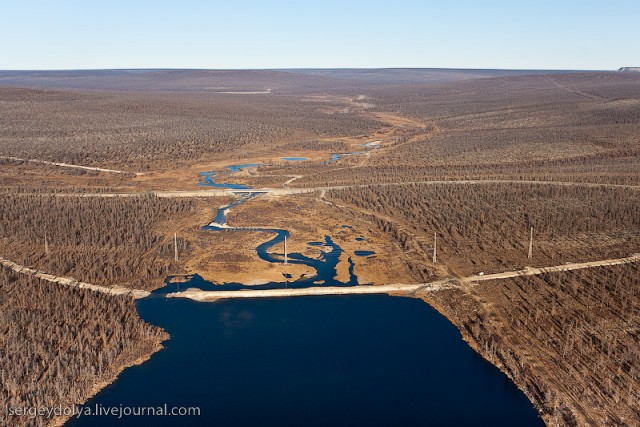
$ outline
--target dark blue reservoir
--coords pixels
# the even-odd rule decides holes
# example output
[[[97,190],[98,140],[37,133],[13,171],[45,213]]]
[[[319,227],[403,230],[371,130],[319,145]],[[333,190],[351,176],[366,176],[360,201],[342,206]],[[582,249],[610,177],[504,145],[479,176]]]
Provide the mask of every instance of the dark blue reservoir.
[[[101,391],[88,405],[120,406],[200,406],[200,417],[89,417],[69,421],[68,426],[261,426],[265,427],[388,426],[543,426],[542,422],[529,401],[499,370],[480,357],[463,342],[457,329],[435,310],[420,300],[379,295],[310,297],[283,299],[230,300],[213,303],[199,303],[183,299],[166,299],[159,293],[138,302],[139,313],[147,321],[165,328],[172,335],[163,350],[141,365],[125,370],[116,382]]]

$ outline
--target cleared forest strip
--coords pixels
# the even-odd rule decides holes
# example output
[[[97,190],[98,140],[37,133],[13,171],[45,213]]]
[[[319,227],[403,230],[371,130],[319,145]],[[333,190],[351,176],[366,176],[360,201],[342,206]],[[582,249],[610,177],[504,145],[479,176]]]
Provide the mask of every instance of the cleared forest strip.
[[[334,295],[371,294],[429,292],[460,287],[456,282],[475,282],[541,274],[623,264],[640,261],[640,254],[635,254],[629,257],[603,260],[580,263],[573,263],[556,266],[537,268],[528,268],[520,270],[478,276],[478,275],[457,279],[447,279],[430,283],[406,284],[391,284],[375,286],[365,285],[346,287],[314,287],[298,289],[241,290],[237,291],[204,291],[197,289],[192,289],[166,295],[170,298],[186,298],[203,302],[212,302],[220,299],[286,297],[307,296]]]
[[[446,184],[463,185],[468,184],[472,185],[491,184],[530,184],[585,187],[592,188],[622,188],[640,190],[640,186],[619,184],[591,183],[576,182],[556,181],[516,180],[509,180],[487,179],[485,180],[438,180],[416,181],[394,182],[371,184],[359,184],[336,186],[313,187],[305,188],[274,189],[276,190],[264,189],[268,192],[275,194],[295,194],[295,190],[308,190],[304,192],[327,190],[338,190],[352,188],[379,187],[413,185],[441,185]]]
[[[307,187],[293,188],[271,188],[210,190],[192,191],[183,190],[146,192],[118,193],[49,193],[54,196],[64,197],[134,197],[143,194],[150,194],[162,198],[220,197],[236,194],[251,193],[267,193],[273,195],[290,195],[310,193],[318,191],[341,190],[352,188],[379,187],[414,185],[441,185],[445,184],[460,185],[507,184],[528,184],[583,187],[588,188],[620,188],[634,190],[640,190],[640,186],[633,185],[578,182],[556,181],[512,180],[496,180],[488,179],[486,180],[441,180],[394,182],[373,184],[360,184],[336,186]]]
[[[110,173],[121,174],[133,174],[137,176],[143,175],[145,173],[135,172],[129,172],[118,170],[97,167],[93,167],[64,163],[47,161],[35,159],[26,159],[10,156],[0,156],[0,160],[1,159],[9,160],[19,162],[27,162],[44,164],[62,167],[80,169],[90,171]]]
[[[600,100],[607,100],[604,97],[577,89],[571,88],[549,77],[544,76],[546,77],[542,77],[543,80],[560,89],[569,93],[572,93],[589,99]]]
[[[143,290],[132,289],[120,286],[112,286],[110,287],[81,282],[73,278],[56,276],[34,269],[23,266],[0,256],[0,264],[18,273],[28,275],[54,283],[66,286],[86,289],[97,292],[114,295],[129,295],[136,299],[144,298],[151,293]]]
[[[579,263],[569,263],[562,265],[547,267],[540,267],[536,268],[530,267],[520,270],[491,274],[469,276],[461,280],[471,282],[477,282],[517,277],[522,276],[538,275],[547,273],[562,272],[581,269],[605,266],[610,266],[631,263],[640,261],[640,254],[633,254],[632,256],[624,258],[610,259]]]

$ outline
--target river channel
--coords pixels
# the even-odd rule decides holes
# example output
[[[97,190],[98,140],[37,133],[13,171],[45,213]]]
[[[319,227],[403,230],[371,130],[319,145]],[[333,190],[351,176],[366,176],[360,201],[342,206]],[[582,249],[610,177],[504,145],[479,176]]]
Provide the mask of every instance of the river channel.
[[[164,328],[172,337],[164,343],[165,348],[140,365],[125,370],[114,383],[101,391],[85,405],[108,407],[200,407],[200,416],[124,416],[82,417],[68,421],[67,426],[262,426],[266,427],[361,426],[543,426],[542,422],[532,405],[502,372],[475,353],[462,339],[459,332],[447,319],[421,300],[380,295],[322,296],[291,298],[222,300],[214,303],[203,303],[181,298],[166,298],[166,294],[190,288],[234,290],[246,287],[240,283],[212,284],[195,275],[188,283],[170,283],[137,302],[138,313],[145,321]],[[252,288],[327,286],[352,286],[358,284],[352,262],[348,282],[336,281],[336,266],[342,250],[329,236],[309,244],[323,248],[318,259],[289,253],[289,262],[304,264],[314,268],[317,274],[297,280],[284,280]],[[220,208],[212,222],[203,227],[212,232],[266,232],[274,235],[255,249],[259,257],[268,262],[284,262],[284,254],[273,250],[290,233],[286,230],[265,228],[234,228],[226,223],[227,211],[258,196],[248,193],[232,204]],[[215,185],[216,174],[203,175],[205,181]]]

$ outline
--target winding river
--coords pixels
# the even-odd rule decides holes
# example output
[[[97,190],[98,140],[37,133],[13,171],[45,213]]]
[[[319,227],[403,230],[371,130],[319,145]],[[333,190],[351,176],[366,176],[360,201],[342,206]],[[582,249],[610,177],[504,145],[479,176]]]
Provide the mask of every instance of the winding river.
[[[196,406],[202,410],[199,416],[174,417],[168,416],[83,417],[69,420],[67,426],[302,426],[306,427],[321,426],[543,426],[542,422],[530,402],[502,372],[476,354],[461,338],[457,329],[435,310],[420,300],[382,295],[335,296],[264,299],[239,299],[202,303],[180,298],[166,298],[166,294],[190,287],[205,289],[242,289],[245,285],[234,283],[215,285],[196,275],[187,283],[170,283],[137,302],[138,314],[146,321],[164,328],[171,336],[163,349],[141,365],[126,369],[114,383],[100,391],[86,406],[120,407]],[[357,284],[352,262],[348,282],[336,280],[336,269],[342,250],[328,235],[321,241],[308,243],[323,249],[318,259],[289,253],[289,262],[305,264],[315,269],[315,275],[291,281],[284,277],[282,282],[262,285],[263,287],[352,286]],[[274,235],[255,249],[259,257],[268,262],[284,262],[284,255],[271,250],[290,233],[286,230],[271,228],[235,228],[227,225],[226,216],[229,210],[258,196],[249,192],[241,198],[219,209],[213,221],[204,228],[216,232],[266,232]],[[215,186],[215,174],[207,177]]]

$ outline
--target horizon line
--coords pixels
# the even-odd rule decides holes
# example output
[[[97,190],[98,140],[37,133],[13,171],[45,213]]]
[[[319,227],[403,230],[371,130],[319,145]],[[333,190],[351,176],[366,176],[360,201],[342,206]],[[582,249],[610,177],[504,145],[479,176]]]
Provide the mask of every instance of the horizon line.
[[[631,66],[623,66],[616,69],[593,69],[549,68],[482,68],[472,67],[468,68],[464,67],[417,67],[396,66],[392,67],[277,67],[273,68],[269,67],[247,68],[203,68],[199,67],[193,68],[186,67],[182,68],[170,67],[142,67],[138,68],[134,67],[98,68],[57,68],[9,69],[1,68],[0,72],[8,71],[23,72],[35,72],[39,71],[50,72],[77,71],[279,71],[312,70],[445,70],[468,71],[557,71],[580,72],[615,72],[622,68],[636,68]]]

